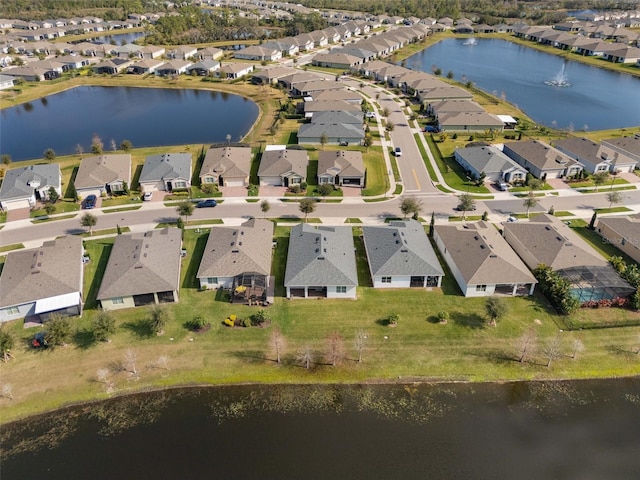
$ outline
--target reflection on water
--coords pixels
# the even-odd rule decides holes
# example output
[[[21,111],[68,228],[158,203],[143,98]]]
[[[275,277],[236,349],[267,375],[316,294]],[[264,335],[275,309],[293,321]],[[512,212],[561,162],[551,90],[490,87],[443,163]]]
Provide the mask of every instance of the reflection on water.
[[[633,478],[639,469],[640,379],[609,381],[551,382],[540,383],[331,386],[245,386],[181,389],[141,394],[73,408],[11,424],[2,429],[3,478],[96,479],[128,478],[145,479],[172,478],[224,478],[403,478],[502,478],[534,479],[559,478]]]

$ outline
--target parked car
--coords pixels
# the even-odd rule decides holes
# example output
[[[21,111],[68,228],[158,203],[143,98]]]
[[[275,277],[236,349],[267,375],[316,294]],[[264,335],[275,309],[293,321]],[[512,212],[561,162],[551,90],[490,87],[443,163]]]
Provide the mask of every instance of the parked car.
[[[509,187],[510,186],[506,183],[501,181],[496,182],[496,188],[500,190],[501,191],[507,191]]]
[[[198,202],[196,206],[198,208],[202,208],[213,207],[217,206],[217,203],[215,199],[209,199]]]
[[[402,156],[402,151],[400,147],[395,147],[394,152],[394,156],[398,157]]]
[[[148,191],[150,192],[145,192],[143,195],[143,201],[150,201],[152,199],[153,193],[154,192]]]
[[[93,209],[96,205],[97,199],[96,195],[91,194],[86,197],[84,201],[84,209]]]
[[[342,146],[348,146],[349,144],[349,142],[347,141],[343,141],[339,142],[339,145]]]
[[[440,131],[436,126],[428,125],[424,128],[425,133],[426,132],[433,133],[437,133]]]
[[[368,118],[376,118],[376,116],[375,112],[371,111],[369,111],[365,113],[365,117]]]
[[[460,207],[461,206],[456,206],[455,208],[454,206],[454,211],[462,211]],[[476,211],[477,208],[476,205],[474,205],[472,206],[470,211]]]

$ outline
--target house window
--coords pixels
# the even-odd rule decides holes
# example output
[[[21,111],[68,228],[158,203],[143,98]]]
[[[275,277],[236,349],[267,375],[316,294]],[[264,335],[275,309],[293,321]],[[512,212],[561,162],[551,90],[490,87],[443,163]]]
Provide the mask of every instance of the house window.
[[[487,286],[485,285],[477,285],[476,288],[476,292],[485,292],[487,288]]]
[[[210,284],[217,284],[218,282],[218,278],[216,277],[208,277],[207,279],[207,283]]]
[[[336,289],[336,293],[346,293],[347,287],[345,286],[337,286]]]
[[[175,181],[173,185],[174,188],[186,188],[187,186],[186,182],[182,181]]]
[[[211,177],[204,177],[204,183],[209,184],[215,183],[215,178]]]
[[[390,276],[385,276],[381,277],[381,283],[392,283],[392,277]]]
[[[301,179],[298,177],[294,177],[289,180],[290,185],[291,184],[299,184],[301,183]]]
[[[124,300],[123,297],[114,297],[112,300],[112,304],[124,304]]]
[[[7,315],[14,315],[20,313],[19,310],[19,308],[14,306],[15,307],[8,307],[6,310]]]

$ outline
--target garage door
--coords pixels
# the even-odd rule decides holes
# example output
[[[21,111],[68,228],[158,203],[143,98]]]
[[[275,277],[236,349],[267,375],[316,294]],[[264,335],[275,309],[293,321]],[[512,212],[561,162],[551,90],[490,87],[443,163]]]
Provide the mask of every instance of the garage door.
[[[83,189],[83,190],[76,191],[80,197],[84,199],[88,197],[90,195],[95,195],[97,199],[101,197],[101,193],[100,189]]]
[[[28,199],[23,199],[25,200],[17,200],[8,202],[6,201],[2,202],[5,209],[10,210],[24,209],[25,208],[29,209],[31,206],[29,203]]]
[[[260,180],[260,185],[277,186],[282,186],[282,181],[280,177],[261,177]]]
[[[225,179],[224,181],[224,185],[228,187],[243,187],[244,183],[242,179]]]

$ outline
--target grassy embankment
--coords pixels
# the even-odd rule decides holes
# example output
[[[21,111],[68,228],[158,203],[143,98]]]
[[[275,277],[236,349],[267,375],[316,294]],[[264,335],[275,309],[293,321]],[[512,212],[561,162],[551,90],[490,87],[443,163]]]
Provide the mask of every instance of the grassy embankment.
[[[41,351],[33,350],[27,345],[35,330],[23,330],[21,322],[12,322],[5,326],[17,339],[13,360],[0,365],[1,382],[12,385],[13,399],[1,398],[2,423],[75,402],[87,401],[146,389],[188,384],[273,383],[346,383],[407,380],[426,381],[497,381],[523,379],[610,377],[640,374],[640,357],[634,353],[640,346],[640,328],[636,327],[562,332],[566,320],[554,314],[541,296],[505,299],[510,309],[496,327],[486,325],[483,298],[462,298],[449,271],[441,289],[430,291],[419,289],[374,290],[371,285],[359,229],[354,229],[360,286],[357,300],[286,300],[281,298],[289,228],[276,227],[277,246],[272,267],[276,280],[276,303],[267,309],[273,320],[269,328],[227,328],[220,323],[231,314],[246,318],[258,308],[231,304],[222,292],[199,292],[194,278],[206,241],[207,231],[187,231],[184,244],[190,254],[183,259],[180,303],[167,306],[172,316],[162,336],[151,335],[145,324],[146,309],[138,308],[116,312],[117,330],[110,343],[95,343],[90,332],[91,320],[96,313],[96,292],[114,239],[87,241],[86,246],[92,260],[85,268],[86,309],[81,319],[73,319],[77,330],[70,345]],[[638,320],[640,313],[613,309],[604,311],[582,310],[575,315],[575,321],[599,321],[605,314],[619,321]],[[328,335],[335,331],[344,339],[345,358],[337,367],[328,366],[325,355]],[[269,347],[269,338],[276,325],[282,330],[287,344],[282,365],[277,364]],[[518,361],[522,334],[535,331],[538,346],[523,363]],[[542,345],[556,337],[561,341],[563,355],[548,368]],[[298,367],[295,360],[298,351],[308,344],[316,356],[311,371]],[[200,334],[188,331],[183,324],[198,314],[211,323],[211,330]],[[355,362],[354,334],[359,329],[366,331],[367,341],[362,363]],[[127,350],[136,353],[138,377],[123,369]],[[570,358],[574,339],[580,339],[586,347],[576,358]],[[399,314],[400,320],[396,328],[388,327],[383,319],[391,313]],[[437,323],[437,312],[450,312],[448,324]],[[107,385],[97,379],[100,368],[108,371]],[[168,371],[158,359],[166,355]]]

